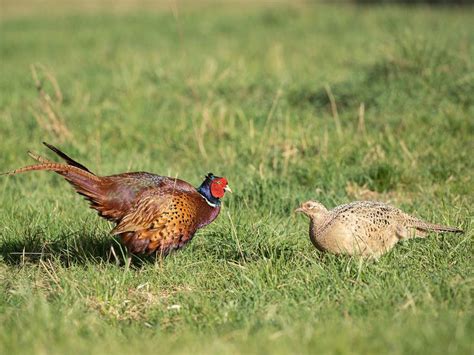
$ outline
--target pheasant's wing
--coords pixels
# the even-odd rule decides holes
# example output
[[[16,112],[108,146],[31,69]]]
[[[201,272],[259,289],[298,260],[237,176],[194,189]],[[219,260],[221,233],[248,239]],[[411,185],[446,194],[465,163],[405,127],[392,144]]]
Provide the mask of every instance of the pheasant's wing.
[[[149,190],[140,195],[136,201],[134,209],[122,219],[112,232],[114,234],[121,234],[125,243],[132,252],[144,252],[151,253],[159,249],[164,254],[170,250],[179,248],[191,239],[198,227],[197,215],[200,201],[197,197],[197,191],[195,194],[172,189],[170,190]]]
[[[119,234],[127,232],[133,232],[154,227],[154,226],[159,219],[164,223],[168,213],[166,212],[173,204],[173,200],[176,192],[171,192],[153,189],[149,189],[141,193],[135,200],[131,209],[120,221],[112,231],[113,234]]]
[[[106,191],[104,206],[100,211],[104,217],[117,221],[124,221],[124,217],[128,215],[127,220],[130,218],[130,214],[136,211],[137,205],[142,204],[141,199],[152,199],[156,202],[152,205],[157,209],[160,204],[161,199],[166,200],[168,195],[177,191],[196,191],[191,185],[182,180],[177,179],[144,172],[135,172],[108,176],[103,178],[104,191]],[[143,210],[139,213],[143,216]]]

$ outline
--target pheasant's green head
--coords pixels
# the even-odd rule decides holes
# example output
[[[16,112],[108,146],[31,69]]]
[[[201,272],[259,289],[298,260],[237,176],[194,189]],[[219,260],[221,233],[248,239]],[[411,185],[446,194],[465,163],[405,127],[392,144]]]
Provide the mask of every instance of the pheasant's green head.
[[[220,204],[220,199],[225,196],[225,192],[233,192],[228,185],[228,180],[224,177],[220,177],[216,176],[209,172],[208,174],[203,182],[198,189],[198,192],[212,205],[216,205],[216,206]]]

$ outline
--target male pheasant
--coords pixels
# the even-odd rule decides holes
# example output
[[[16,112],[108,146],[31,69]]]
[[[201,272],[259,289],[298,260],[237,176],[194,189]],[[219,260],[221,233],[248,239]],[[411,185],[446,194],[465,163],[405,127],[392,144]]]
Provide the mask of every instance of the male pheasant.
[[[62,158],[67,164],[57,163],[29,152],[27,153],[40,164],[28,166],[6,173],[10,175],[29,171],[44,170],[54,171],[65,178],[68,182],[72,184],[76,191],[90,201],[90,208],[97,210],[101,217],[116,223],[112,233],[119,236],[129,252],[137,254],[151,254],[155,252],[162,255],[166,255],[171,251],[182,247],[190,241],[197,230],[213,222],[220,212],[222,198],[226,191],[231,192],[226,178],[215,176],[211,173],[207,175],[201,185],[197,188],[180,179],[157,175],[145,172],[124,173],[110,176],[98,176],[50,144],[43,143],[50,149]]]
[[[400,240],[416,237],[425,237],[428,232],[441,232],[464,233],[460,229],[429,223],[407,214],[397,208],[382,202],[372,201],[357,201],[339,206],[329,211],[319,202],[307,201],[294,211],[301,212],[310,217],[310,227],[309,232],[311,241],[317,249],[337,254],[360,255],[366,257],[378,257],[391,249]]]

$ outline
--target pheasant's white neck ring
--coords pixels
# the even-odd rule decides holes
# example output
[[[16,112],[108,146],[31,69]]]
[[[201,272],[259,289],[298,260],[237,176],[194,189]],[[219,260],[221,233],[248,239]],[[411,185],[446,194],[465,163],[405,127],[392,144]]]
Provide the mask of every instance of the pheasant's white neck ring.
[[[208,205],[214,208],[218,205],[213,203],[212,203],[203,195],[200,196],[205,200]]]
[[[210,190],[210,184],[212,180],[211,181],[208,177],[206,179],[197,190],[200,195],[205,199],[207,204],[212,207],[216,207],[220,205],[220,203],[219,199],[213,196]]]

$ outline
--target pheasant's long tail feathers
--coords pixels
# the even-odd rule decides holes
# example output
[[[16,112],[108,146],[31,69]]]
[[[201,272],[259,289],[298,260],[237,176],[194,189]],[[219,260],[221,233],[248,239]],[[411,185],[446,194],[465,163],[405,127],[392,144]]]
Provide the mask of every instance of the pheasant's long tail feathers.
[[[48,163],[44,163],[27,166],[17,169],[8,172],[2,173],[0,175],[13,175],[30,171],[38,171],[43,170],[58,171],[62,168],[60,167],[64,164],[52,163]],[[34,155],[33,152],[30,156],[34,159],[39,161],[42,162],[44,158]]]
[[[89,186],[97,185],[101,183],[101,178],[93,174],[78,167],[70,165],[57,163],[52,162],[46,159],[29,152],[30,156],[42,163],[24,167],[8,172],[0,174],[1,175],[13,175],[26,172],[33,171],[39,171],[43,170],[48,171],[53,171],[63,176],[67,180],[74,185],[78,185],[81,189],[83,184],[85,189]]]
[[[47,163],[55,164],[55,162],[47,159],[30,151],[27,151],[28,155],[33,159],[43,164],[49,164]]]
[[[39,171],[43,170],[48,171],[53,171],[63,176],[68,182],[72,184],[77,192],[85,197],[91,202],[91,206],[100,212],[105,201],[103,181],[103,178],[97,176],[89,172],[72,165],[53,163],[33,154],[29,154],[35,159],[39,161],[45,161],[44,163],[23,167],[0,175],[12,175],[32,171]]]
[[[68,165],[74,166],[80,169],[88,172],[92,174],[93,174],[88,168],[71,158],[66,154],[57,148],[52,145],[45,142],[43,142],[43,144],[67,162]]]
[[[442,233],[444,232],[455,233],[463,233],[465,232],[461,229],[453,227],[436,224],[431,223],[416,219],[413,219],[411,225],[415,228],[420,231],[424,232],[428,232],[430,231]]]

